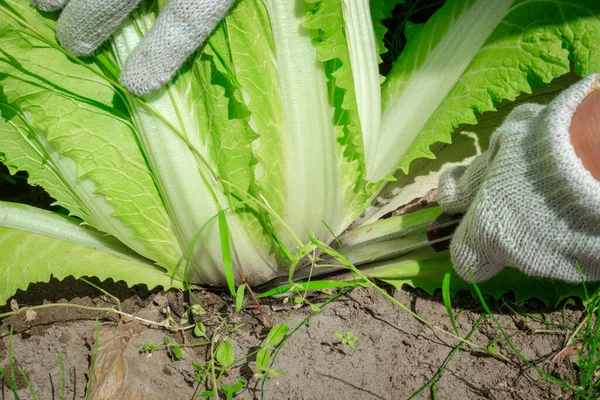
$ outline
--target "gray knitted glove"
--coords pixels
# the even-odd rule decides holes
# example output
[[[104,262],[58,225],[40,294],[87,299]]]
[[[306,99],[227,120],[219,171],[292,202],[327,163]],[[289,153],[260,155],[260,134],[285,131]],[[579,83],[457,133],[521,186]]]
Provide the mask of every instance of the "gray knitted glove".
[[[121,72],[120,81],[131,93],[139,95],[146,94],[158,89],[170,80],[184,62],[204,41],[229,10],[235,0],[169,0],[156,21],[148,33],[128,58]],[[55,11],[63,9],[57,24],[57,39],[62,46],[76,56],[87,56],[95,51],[127,17],[129,13],[135,9],[141,0],[31,0],[32,4],[42,11]]]
[[[552,278],[574,283],[582,282],[576,263],[580,265],[584,278],[591,281],[600,280],[600,184],[583,165],[571,144],[569,131],[571,120],[578,105],[600,86],[600,75],[587,77],[566,90],[547,106],[526,104],[515,109],[492,136],[489,150],[476,158],[470,166],[451,169],[441,176],[438,189],[439,203],[448,213],[466,213],[452,241],[451,252],[455,270],[463,278],[470,281],[469,270],[470,265],[476,281],[482,281],[492,277],[506,266],[512,266],[529,275]]]

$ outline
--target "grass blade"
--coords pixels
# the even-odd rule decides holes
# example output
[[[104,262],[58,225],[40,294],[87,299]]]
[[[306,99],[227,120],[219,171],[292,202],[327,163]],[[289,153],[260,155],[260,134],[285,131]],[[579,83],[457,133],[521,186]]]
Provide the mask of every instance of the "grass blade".
[[[14,328],[11,324],[10,328],[9,337],[9,369],[13,385],[14,385],[16,391],[16,382],[15,369],[13,357],[13,332]]]
[[[293,256],[287,247],[279,240],[275,234],[272,234],[272,238],[276,244],[281,254],[287,262],[291,263],[295,260]]]
[[[257,298],[263,298],[290,293],[294,289],[298,291],[304,291],[319,290],[339,288],[349,287],[352,288],[359,286],[367,286],[361,282],[351,282],[331,280],[315,280],[317,281],[302,282],[291,284],[286,284],[275,288],[257,295]]]
[[[13,394],[15,400],[19,400],[20,399],[16,391],[16,384],[11,384],[3,369],[2,371],[0,368],[0,374],[5,384],[8,388]]]
[[[85,400],[88,400],[91,394],[91,390],[92,384],[95,365],[96,360],[97,356],[99,337],[99,322],[96,318],[95,335],[95,340],[90,368],[89,377],[87,384]]]
[[[452,326],[457,336],[461,336],[456,324],[451,304],[450,288],[452,271],[448,271],[444,276],[442,286],[442,296],[445,307]]]
[[[36,396],[31,384],[25,373],[21,367],[18,367],[18,369],[26,384],[29,390],[33,400],[37,400],[37,396]]]
[[[223,262],[225,275],[230,292],[233,297],[236,297],[235,281],[234,277],[232,260],[231,253],[229,228],[225,214],[223,210],[220,210],[218,214],[219,229],[220,235],[222,255]]]
[[[61,370],[61,400],[65,400],[65,371],[63,359],[60,349],[58,349],[58,353],[60,366]]]

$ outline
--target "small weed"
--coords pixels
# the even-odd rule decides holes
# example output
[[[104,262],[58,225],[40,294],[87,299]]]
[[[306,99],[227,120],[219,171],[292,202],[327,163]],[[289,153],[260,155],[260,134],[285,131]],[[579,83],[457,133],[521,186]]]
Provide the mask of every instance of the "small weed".
[[[575,393],[578,398],[589,399],[597,399],[600,395],[600,325],[599,321],[600,311],[600,288],[586,304],[586,313],[579,325],[575,327],[569,339],[562,350],[558,354],[557,360],[563,359],[568,364],[573,383],[577,387]],[[571,352],[576,353],[577,357],[574,362],[566,355]],[[576,369],[573,364],[577,365]]]
[[[194,327],[194,328],[193,332],[196,337],[199,337],[204,338],[208,340],[208,336],[206,334],[206,329],[203,323],[201,322],[197,322]]]
[[[168,336],[164,336],[164,345],[167,350],[168,351],[171,358],[176,361],[181,359],[182,357],[183,359],[183,353],[181,349],[181,345],[175,342],[172,342]]]
[[[233,368],[241,364],[251,357],[255,357],[257,370],[258,368],[257,377],[262,377],[268,374],[275,376],[282,376],[283,372],[271,369],[271,355],[273,348],[281,342],[285,337],[289,329],[286,325],[281,324],[273,326],[267,336],[265,345],[259,349],[236,360],[233,347],[226,337],[220,336],[225,332],[213,333],[211,344],[211,356],[207,363],[203,365],[197,361],[194,364],[194,376],[196,381],[200,383],[200,387],[205,387],[207,390],[198,393],[195,398],[199,396],[203,398],[216,398],[218,393],[223,393],[227,399],[231,399],[237,393],[243,389],[246,384],[245,380],[241,379],[232,385],[221,382],[223,376]]]
[[[238,362],[244,360],[236,360],[234,350],[225,333],[226,331],[222,326],[213,332],[211,340],[207,343],[210,345],[210,357],[204,365],[199,361],[195,361],[193,365],[194,373],[194,378],[198,383],[198,387],[194,399],[202,398],[209,399],[215,399],[219,398],[218,393],[222,392],[229,398],[231,398],[244,387],[246,382],[244,380],[240,380],[233,385],[227,385],[221,382],[224,375]]]
[[[141,350],[143,353],[147,353],[148,358],[150,358],[151,357],[153,352],[157,351],[159,348],[159,346],[155,343],[152,341],[142,345]]]
[[[222,384],[221,389],[222,392],[226,395],[226,399],[229,400],[233,399],[234,396],[241,390],[242,390],[246,383],[245,379],[241,379],[236,382],[236,383],[232,385],[226,384]]]
[[[285,338],[289,328],[283,324],[275,325],[268,333],[264,346],[242,357],[237,358],[230,338],[242,325],[231,326],[226,319],[220,319],[219,324],[210,335],[209,341],[196,344],[178,344],[166,339],[164,345],[157,345],[151,342],[142,346],[142,350],[150,354],[155,351],[167,350],[174,359],[178,359],[182,347],[189,347],[193,345],[209,345],[209,357],[204,363],[198,360],[193,363],[193,373],[194,379],[198,384],[194,399],[204,398],[209,399],[225,398],[231,399],[244,388],[247,383],[243,378],[232,384],[222,382],[223,377],[227,376],[232,369],[245,363],[254,356],[256,361],[257,377],[261,377],[267,374],[282,376],[282,372],[270,368],[272,350]],[[206,328],[202,323],[198,322],[195,326],[194,330],[195,336],[208,338]]]
[[[359,339],[359,337],[355,335],[350,331],[347,331],[345,335],[339,332],[337,332],[333,333],[333,336],[341,341],[341,344],[347,346],[351,349],[355,349],[356,347],[356,343]]]
[[[149,342],[142,345],[140,351],[147,354],[147,358],[151,358],[154,352],[161,351],[165,350],[173,360],[177,361],[183,358],[183,353],[181,349],[187,347],[197,347],[204,346],[210,344],[210,342],[195,342],[183,344],[178,343],[173,341],[166,335],[163,340],[163,344],[159,345],[152,341]]]
[[[283,372],[277,370],[271,369],[271,365],[272,353],[275,348],[286,336],[289,330],[289,327],[283,324],[279,324],[272,327],[267,336],[265,346],[259,349],[256,355],[256,365],[260,372],[256,376],[260,378],[267,374],[274,376],[284,376]]]

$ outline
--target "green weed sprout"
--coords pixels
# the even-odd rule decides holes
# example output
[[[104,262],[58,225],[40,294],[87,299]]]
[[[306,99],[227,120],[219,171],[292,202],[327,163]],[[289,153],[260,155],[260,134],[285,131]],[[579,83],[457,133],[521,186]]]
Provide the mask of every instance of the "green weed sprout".
[[[337,332],[333,333],[333,336],[341,341],[342,345],[345,345],[352,349],[356,349],[356,343],[359,339],[359,337],[355,335],[350,331],[347,331],[345,335],[339,332]]]

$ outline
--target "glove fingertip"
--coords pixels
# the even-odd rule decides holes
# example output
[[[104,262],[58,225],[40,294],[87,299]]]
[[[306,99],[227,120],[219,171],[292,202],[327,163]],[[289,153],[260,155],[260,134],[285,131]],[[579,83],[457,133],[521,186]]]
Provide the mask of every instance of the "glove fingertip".
[[[131,93],[138,96],[147,95],[158,90],[173,78],[174,72],[170,74],[160,73],[153,71],[147,66],[146,67],[137,62],[131,62],[128,60],[121,72],[119,80],[122,85]],[[176,71],[177,67],[172,70]]]
[[[233,0],[169,0],[150,30],[129,56],[121,73],[120,81],[133,95],[146,95],[159,89],[173,78],[179,69],[185,62],[204,42],[217,25],[224,17],[234,2]]]
[[[79,30],[80,26],[77,19],[78,18],[77,13],[69,12],[69,8],[67,8],[58,19],[56,27],[56,37],[59,44],[66,50],[77,57],[85,57],[93,54],[101,43],[94,44],[89,41],[89,35],[83,35]]]
[[[69,0],[30,0],[30,4],[36,8],[41,11],[48,12],[53,12],[61,10],[65,7]]]
[[[56,36],[60,45],[76,56],[82,57],[91,55],[108,39],[113,32],[137,6],[140,0],[75,0],[69,1],[59,17],[56,28]],[[48,0],[52,1],[67,1],[63,0]]]
[[[91,55],[94,53],[98,46],[94,46],[82,41],[78,40],[68,33],[58,27],[61,25],[58,25],[56,30],[57,38],[58,43],[66,50],[70,53],[77,57],[86,57]]]

